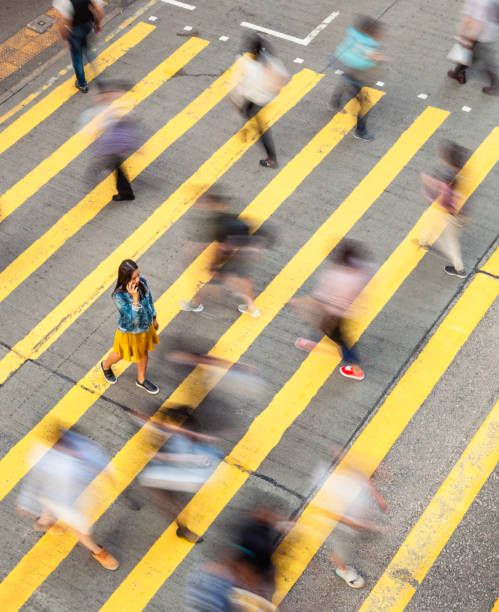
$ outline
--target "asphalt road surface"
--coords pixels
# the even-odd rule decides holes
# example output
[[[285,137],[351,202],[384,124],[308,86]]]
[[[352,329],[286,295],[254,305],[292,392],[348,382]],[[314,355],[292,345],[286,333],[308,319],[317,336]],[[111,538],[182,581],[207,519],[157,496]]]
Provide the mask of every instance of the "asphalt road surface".
[[[10,94],[0,105],[0,393],[1,591],[2,610],[183,610],[186,581],[206,559],[215,559],[239,516],[257,499],[267,499],[298,525],[278,546],[278,604],[285,611],[386,610],[488,612],[498,599],[496,528],[497,504],[497,390],[499,249],[498,98],[482,94],[485,76],[475,70],[464,87],[447,77],[449,51],[458,20],[459,1],[323,1],[162,2],[137,0],[111,17],[94,42],[103,79],[123,80],[133,89],[127,99],[140,126],[140,150],[127,161],[137,200],[112,202],[113,180],[94,172],[94,151],[77,136],[79,116],[91,105],[92,82],[88,96],[75,91],[68,54],[42,65],[31,79],[25,69],[9,77]],[[95,536],[121,561],[117,572],[105,572],[71,535],[43,536],[15,508],[26,473],[29,448],[37,439],[53,445],[52,417],[79,428],[103,446],[115,465],[116,485],[103,484],[95,509]],[[212,486],[180,499],[189,526],[206,539],[194,546],[176,537],[174,528],[135,481],[143,466],[140,433],[127,414],[128,407],[153,415],[162,405],[186,399],[197,408],[185,425],[217,436],[225,459]],[[246,209],[276,238],[253,270],[260,319],[239,315],[231,295],[207,302],[201,314],[181,312],[177,302],[193,294],[200,275],[191,264],[197,254],[185,249],[197,219],[192,203],[212,183],[233,197],[236,213]],[[366,587],[356,592],[335,576],[326,548],[327,529],[308,537],[305,527],[318,490],[311,477],[332,446],[369,449],[376,481],[388,504],[386,532],[357,552],[356,566],[366,578]],[[367,376],[360,383],[340,376],[337,356],[299,352],[293,342],[309,331],[286,304],[295,295],[308,295],[328,253],[345,237],[365,242],[378,268],[354,331]],[[437,144],[447,137],[469,149],[465,212],[471,220],[461,238],[466,279],[445,275],[446,260],[422,253],[413,242],[428,204],[420,192],[419,173],[434,168]],[[118,385],[107,386],[98,366],[113,341],[117,317],[110,295],[120,260],[136,258],[156,300],[161,343],[150,357],[148,377],[160,386],[160,394],[151,397],[134,385],[135,367],[121,367]],[[278,169],[261,168],[262,150],[225,99],[232,66],[248,28],[242,22],[271,31],[265,35],[293,77],[266,113],[278,153]],[[387,27],[386,52],[392,59],[372,73],[368,126],[374,141],[354,140],[351,106],[336,115],[327,105],[339,77],[324,65],[357,12],[379,17]],[[223,378],[211,389],[198,368],[190,374],[167,361],[167,350],[177,347],[214,353],[232,362],[239,359],[258,368],[265,383],[259,388],[233,389]],[[3,40],[48,7],[44,3],[22,18],[9,7]],[[43,53],[44,62],[61,50],[55,47]]]

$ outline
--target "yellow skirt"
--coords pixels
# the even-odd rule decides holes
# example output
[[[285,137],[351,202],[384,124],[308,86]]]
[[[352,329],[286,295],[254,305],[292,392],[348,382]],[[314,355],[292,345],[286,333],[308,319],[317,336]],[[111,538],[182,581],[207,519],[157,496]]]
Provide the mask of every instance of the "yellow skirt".
[[[136,334],[130,333],[123,333],[118,329],[115,335],[113,347],[113,351],[119,354],[122,359],[129,361],[139,362],[145,356],[148,351],[154,351],[154,345],[160,342],[153,324],[151,325],[148,331]]]

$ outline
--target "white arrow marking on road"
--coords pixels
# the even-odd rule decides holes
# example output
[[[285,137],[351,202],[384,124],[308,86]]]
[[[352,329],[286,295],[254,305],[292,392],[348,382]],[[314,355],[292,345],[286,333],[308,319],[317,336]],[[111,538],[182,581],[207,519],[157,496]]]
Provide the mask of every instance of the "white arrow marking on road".
[[[287,40],[301,45],[306,46],[330,23],[339,15],[339,11],[334,11],[321,22],[312,32],[302,39],[289,35],[267,28],[246,22],[239,24],[243,27],[251,29],[273,36]]]

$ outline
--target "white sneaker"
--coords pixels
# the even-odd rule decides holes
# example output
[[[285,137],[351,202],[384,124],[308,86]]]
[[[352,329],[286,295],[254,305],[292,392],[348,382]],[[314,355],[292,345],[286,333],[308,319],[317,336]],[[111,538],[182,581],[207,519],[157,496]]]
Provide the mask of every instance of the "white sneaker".
[[[254,318],[258,318],[261,314],[259,310],[255,307],[255,308],[251,313],[248,309],[247,305],[245,304],[239,304],[238,307],[239,312],[243,313],[244,314],[248,314]]]
[[[181,310],[185,311],[198,313],[203,311],[205,307],[201,303],[197,305],[192,302],[192,300],[188,300],[190,301],[182,301],[180,302],[180,306]]]
[[[350,587],[354,588],[359,589],[365,586],[365,580],[359,575],[355,569],[349,566],[345,566],[348,568],[346,570],[342,570],[338,568],[335,569],[335,574],[339,577],[343,579]]]

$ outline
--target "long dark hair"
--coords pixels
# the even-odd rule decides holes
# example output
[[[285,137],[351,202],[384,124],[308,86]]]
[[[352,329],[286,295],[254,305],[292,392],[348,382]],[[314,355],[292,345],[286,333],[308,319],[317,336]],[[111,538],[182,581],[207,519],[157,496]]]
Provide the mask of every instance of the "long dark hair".
[[[131,279],[134,272],[138,267],[134,261],[130,259],[125,259],[120,265],[118,271],[118,277],[116,285],[114,290],[113,295],[118,292],[127,292],[127,286]],[[146,289],[144,285],[140,279],[138,286],[139,295],[139,299],[142,300],[146,293]]]

